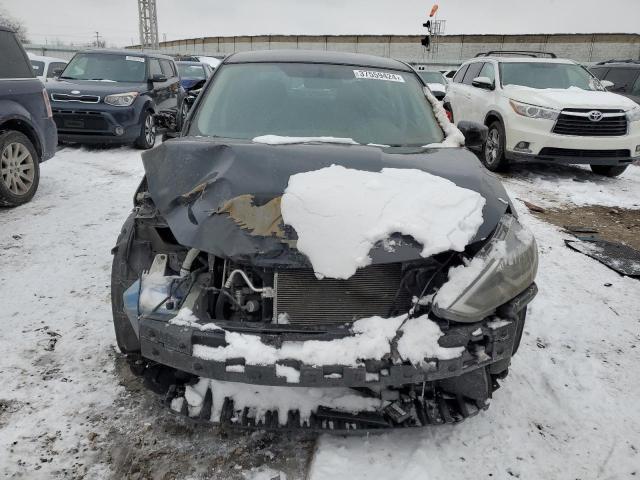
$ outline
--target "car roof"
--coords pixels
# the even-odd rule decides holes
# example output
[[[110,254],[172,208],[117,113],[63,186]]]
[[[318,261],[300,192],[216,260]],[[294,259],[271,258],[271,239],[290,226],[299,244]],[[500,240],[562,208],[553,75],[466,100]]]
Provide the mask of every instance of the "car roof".
[[[144,51],[140,51],[125,49],[85,49],[76,53],[93,53],[112,54],[127,55],[143,57],[158,58],[165,59],[174,61],[172,57],[159,53]]]
[[[189,61],[183,61],[181,60],[179,61],[174,62],[179,65],[189,65],[200,66],[207,65],[207,66],[209,65],[203,62]]]
[[[603,62],[592,65],[590,68],[607,68],[614,67],[629,68],[633,68],[640,69],[640,62],[636,61],[632,62],[616,61],[610,62]]]
[[[0,31],[4,31],[14,33],[16,32],[14,30],[2,25],[0,25]]]
[[[309,50],[265,50],[261,51],[251,51],[235,53],[225,58],[223,64],[256,63],[318,63],[348,65],[399,70],[413,72],[411,68],[398,60],[370,55],[344,52],[323,51]]]
[[[555,58],[547,58],[525,57],[499,56],[484,56],[480,57],[475,57],[466,63],[480,62],[488,60],[492,60],[503,63],[507,62],[512,63],[546,63],[569,64],[574,64],[575,62],[569,59]]]

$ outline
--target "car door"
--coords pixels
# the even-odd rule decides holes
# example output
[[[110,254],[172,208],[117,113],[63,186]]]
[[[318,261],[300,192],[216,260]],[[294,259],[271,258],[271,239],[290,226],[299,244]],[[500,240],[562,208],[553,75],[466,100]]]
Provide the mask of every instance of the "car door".
[[[160,61],[162,72],[167,78],[167,103],[165,109],[168,110],[177,110],[181,99],[180,88],[180,80],[175,66],[173,61],[166,59],[161,59]]]
[[[484,62],[471,62],[465,73],[461,83],[459,85],[458,90],[459,100],[457,101],[459,113],[454,113],[454,119],[456,123],[462,120],[471,120],[474,107],[472,103],[473,101],[475,87],[472,86],[472,80],[478,76]]]
[[[169,80],[165,79],[164,81],[158,81],[152,82],[152,88],[151,95],[154,99],[156,104],[156,111],[159,112],[168,110],[170,103],[169,99],[170,95],[169,90]],[[158,76],[164,76],[159,59],[155,58],[149,58],[149,78],[152,79]]]
[[[478,77],[485,77],[492,81],[494,85],[494,90],[472,86],[469,90],[469,96],[468,111],[466,120],[483,123],[486,115],[491,107],[490,106],[495,104],[495,83],[496,75],[494,65],[490,62],[484,62],[477,76]]]
[[[459,116],[463,114],[463,105],[464,103],[461,95],[460,88],[462,80],[468,68],[468,63],[460,67],[454,76],[451,82],[447,87],[445,99],[445,104],[447,104],[452,111],[454,120]]]

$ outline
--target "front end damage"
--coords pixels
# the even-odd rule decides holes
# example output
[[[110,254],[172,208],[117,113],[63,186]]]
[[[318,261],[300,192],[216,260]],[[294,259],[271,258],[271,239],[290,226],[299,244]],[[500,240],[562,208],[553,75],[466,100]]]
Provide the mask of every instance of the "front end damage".
[[[486,251],[500,218],[509,212],[507,203],[486,196],[485,219],[490,218],[463,252],[447,251],[422,259],[416,252],[419,248],[412,239],[398,234],[371,251],[372,262],[348,279],[317,278],[303,255],[295,249],[296,234],[278,220],[277,195],[246,199],[247,191],[235,191],[234,148],[215,146],[218,170],[211,168],[170,192],[164,175],[157,175],[167,151],[144,159],[147,176],[137,194],[135,212],[115,250],[138,271],[137,279],[127,285],[121,299],[140,354],[146,361],[180,371],[165,396],[170,409],[196,419],[242,428],[330,430],[345,432],[414,427],[458,422],[486,408],[500,378],[504,378],[522,335],[528,304],[538,291],[532,282],[482,318],[454,321],[441,313],[433,298],[447,281],[449,271]],[[308,392],[318,400],[311,408],[306,400],[296,404],[300,392]],[[274,395],[290,399],[278,405],[268,403]],[[265,404],[256,406],[247,400],[249,396]],[[317,392],[345,392],[336,402],[336,395]],[[249,165],[252,151],[242,158]],[[206,235],[217,232],[215,240]],[[241,394],[238,385],[247,387]]]

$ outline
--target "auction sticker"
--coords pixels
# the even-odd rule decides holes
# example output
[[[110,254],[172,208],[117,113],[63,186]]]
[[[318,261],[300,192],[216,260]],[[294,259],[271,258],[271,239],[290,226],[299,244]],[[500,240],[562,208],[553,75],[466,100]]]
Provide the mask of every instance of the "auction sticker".
[[[128,61],[133,61],[140,62],[144,63],[145,61],[144,57],[131,56],[127,56],[124,58]]]
[[[353,70],[355,77],[359,79],[371,79],[389,81],[404,83],[405,82],[404,78],[400,75],[391,73],[375,71],[363,70]]]

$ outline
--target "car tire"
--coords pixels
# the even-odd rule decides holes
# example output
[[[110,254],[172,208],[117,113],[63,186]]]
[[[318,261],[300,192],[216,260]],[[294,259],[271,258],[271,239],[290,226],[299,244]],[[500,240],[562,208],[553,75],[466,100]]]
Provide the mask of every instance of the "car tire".
[[[501,122],[495,121],[489,125],[487,139],[482,149],[482,163],[491,171],[496,172],[508,170],[508,161],[505,157],[505,142],[506,138],[504,128]]]
[[[627,165],[621,166],[612,166],[594,165],[590,165],[591,170],[596,174],[609,177],[616,177],[620,175],[627,169]]]
[[[146,150],[153,148],[156,138],[157,131],[152,110],[146,110],[142,117],[140,128],[140,133],[134,144],[135,147],[139,149]]]
[[[111,299],[113,319],[117,345],[122,353],[127,354],[140,352],[140,342],[125,311],[123,294],[140,276],[143,270],[148,270],[152,263],[152,252],[145,243],[135,241],[135,213],[132,213],[125,222],[116,243],[112,265],[111,278]]]
[[[40,158],[32,142],[23,133],[15,131],[0,132],[0,206],[15,207],[30,201],[36,193],[39,183],[39,170]]]

